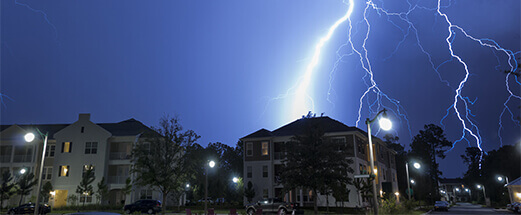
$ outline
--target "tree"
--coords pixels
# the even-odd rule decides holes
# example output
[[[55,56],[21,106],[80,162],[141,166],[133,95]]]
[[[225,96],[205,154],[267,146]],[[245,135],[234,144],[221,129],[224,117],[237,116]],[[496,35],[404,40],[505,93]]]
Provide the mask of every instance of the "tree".
[[[102,179],[97,183],[97,187],[96,196],[98,203],[102,203],[103,200],[105,200],[109,193],[108,191],[108,187],[105,181],[105,179],[103,176]]]
[[[408,154],[405,150],[403,145],[399,143],[399,137],[395,136],[391,134],[386,134],[383,138],[388,147],[396,152],[395,159],[396,169],[397,175],[397,182],[400,193],[407,194],[406,190],[407,188],[407,179],[405,166],[408,158]]]
[[[443,173],[439,171],[439,166],[436,160],[438,158],[445,158],[445,152],[452,146],[452,142],[446,139],[445,134],[442,128],[434,124],[424,125],[424,130],[420,130],[418,135],[414,136],[411,146],[412,153],[416,156],[416,159],[421,160],[422,164],[428,172],[429,177],[426,182],[430,184],[430,186],[426,186],[430,189],[422,189],[432,195],[431,201],[439,197],[438,180],[439,176]]]
[[[86,165],[82,176],[82,179],[77,187],[76,191],[80,196],[83,195],[85,199],[82,204],[85,205],[85,201],[87,197],[87,196],[92,195],[93,191],[93,187],[91,184],[94,182],[95,178],[94,170],[94,166],[90,165]]]
[[[255,189],[254,191],[252,183],[253,182],[249,181],[245,190],[244,191],[244,195],[247,199],[249,203],[251,203],[253,198],[255,197]]]
[[[353,184],[356,189],[357,189],[358,193],[362,198],[363,201],[371,202],[371,205],[375,204],[372,202],[373,198],[372,182],[374,179],[374,177],[370,177],[368,178],[358,178],[354,179],[354,183]],[[358,202],[361,203],[360,199],[358,199]]]
[[[132,189],[133,185],[132,187],[132,182],[130,177],[128,177],[125,182],[125,187],[122,189],[121,190],[123,197],[124,197],[122,201],[125,202],[126,200],[126,196],[131,193]]]
[[[285,144],[285,149],[287,156],[282,167],[280,178],[285,190],[302,189],[308,189],[312,191],[313,195],[314,209],[316,215],[318,213],[317,200],[317,191],[327,185],[327,182],[348,184],[352,182],[352,178],[348,174],[355,172],[350,166],[354,161],[347,158],[350,154],[346,144],[340,144],[324,136],[324,130],[315,118],[302,118],[301,121],[303,128],[300,134],[293,136],[289,142]]]
[[[347,201],[349,201],[349,197],[350,191],[347,186],[347,184],[337,183],[333,183],[331,186],[332,195],[335,199],[338,207],[338,202],[341,202],[342,206],[341,204],[342,209],[341,213],[343,213],[344,202]],[[328,208],[328,212],[329,210],[329,202],[327,202]]]
[[[43,200],[45,201],[43,202],[47,202],[49,200],[50,194],[50,193],[53,189],[53,188],[52,184],[48,181],[43,185],[41,194],[39,195],[41,195]]]
[[[15,185],[16,184],[12,183],[13,178],[10,172],[8,171],[3,171],[0,180],[1,180],[0,187],[0,212],[3,206],[3,200],[6,199],[10,199],[11,196],[15,193],[14,189]]]
[[[183,131],[180,121],[177,117],[171,117],[165,116],[160,119],[159,126],[152,131],[148,131],[143,134],[143,141],[134,146],[132,152],[132,161],[134,164],[131,171],[138,174],[134,182],[142,186],[149,186],[157,188],[163,195],[163,215],[166,208],[166,201],[168,194],[175,192],[183,192],[184,183],[189,179],[188,174],[190,167],[190,162],[187,158],[186,153],[186,148],[189,147],[200,137],[192,130]]]
[[[25,195],[29,195],[32,190],[32,188],[36,185],[37,181],[33,173],[27,173],[21,175],[16,185],[16,193],[21,196],[20,197],[19,205],[23,204],[22,203],[23,198]]]

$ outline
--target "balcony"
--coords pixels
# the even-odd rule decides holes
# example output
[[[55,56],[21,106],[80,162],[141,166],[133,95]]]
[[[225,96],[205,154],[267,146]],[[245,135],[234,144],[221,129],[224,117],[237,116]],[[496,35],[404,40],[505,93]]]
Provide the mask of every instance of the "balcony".
[[[4,155],[0,156],[0,163],[10,163],[11,161],[11,155]]]
[[[131,159],[131,155],[126,152],[110,152],[109,156],[109,160],[127,160]]]
[[[26,155],[14,155],[13,160],[13,162],[18,163],[28,162],[32,162],[32,158],[31,160],[32,155],[28,154]]]
[[[286,153],[284,152],[274,152],[274,159],[277,160],[281,160],[286,158]]]
[[[125,184],[126,180],[129,176],[109,176],[108,179],[108,183],[111,184]]]

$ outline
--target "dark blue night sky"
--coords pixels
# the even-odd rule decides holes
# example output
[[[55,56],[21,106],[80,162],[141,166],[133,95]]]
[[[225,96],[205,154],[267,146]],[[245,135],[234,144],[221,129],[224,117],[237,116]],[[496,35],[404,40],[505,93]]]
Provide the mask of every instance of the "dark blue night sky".
[[[201,136],[200,143],[219,142],[233,145],[242,137],[261,128],[273,130],[298,118],[292,110],[314,110],[318,115],[322,113],[353,127],[359,116],[360,99],[371,83],[356,51],[367,50],[367,58],[380,93],[371,90],[363,100],[358,127],[366,130],[363,120],[385,106],[390,109],[394,127],[392,133],[399,136],[402,144],[408,145],[412,137],[427,123],[439,124],[454,101],[455,91],[465,76],[464,66],[451,56],[446,39],[449,34],[447,21],[436,10],[438,0],[375,0],[372,5],[360,0],[355,0],[350,22],[341,23],[323,47],[306,93],[313,99],[314,109],[309,100],[295,105],[296,91],[315,51],[315,46],[337,20],[344,16],[350,6],[349,0],[322,1],[316,0],[258,1],[229,0],[223,1],[51,1],[1,0],[1,90],[3,101],[0,120],[2,124],[53,123],[70,123],[76,121],[79,113],[91,113],[93,122],[116,122],[134,118],[148,125],[157,125],[158,119],[165,114],[179,115],[185,128],[194,130]],[[505,110],[504,104],[510,96],[506,86],[506,70],[521,57],[521,0],[442,0],[440,12],[471,36],[493,44],[492,39],[504,49],[512,51],[513,60],[502,51],[482,46],[453,27],[452,49],[468,66],[470,74],[461,93],[471,112],[461,111],[471,132],[478,133],[473,124],[479,128],[483,149],[487,151],[498,148],[502,144],[513,144],[521,140],[520,126],[515,120],[520,114],[520,82],[510,75],[507,82],[514,95],[506,104],[513,114]],[[466,169],[459,156],[466,146],[476,146],[476,142],[467,131],[467,140],[460,141],[440,164],[445,177],[460,177]],[[443,125],[450,141],[461,139],[463,131],[454,109],[450,109]],[[382,93],[399,102],[401,113],[406,113],[406,117],[400,116],[395,107]],[[464,109],[463,100],[459,100],[458,108]],[[500,119],[503,125],[499,137]],[[353,47],[348,43],[350,34]]]

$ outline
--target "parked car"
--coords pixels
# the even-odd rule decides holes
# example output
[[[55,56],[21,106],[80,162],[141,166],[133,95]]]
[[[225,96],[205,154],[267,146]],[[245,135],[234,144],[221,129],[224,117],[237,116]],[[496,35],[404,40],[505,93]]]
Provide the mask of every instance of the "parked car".
[[[259,201],[255,204],[250,204],[246,205],[246,210],[247,214],[255,214],[257,210],[262,209],[262,212],[268,212],[284,214],[291,213],[295,210],[297,205],[293,203],[291,203],[285,202],[280,199],[276,198],[267,198],[269,199],[264,199]]]
[[[135,202],[131,204],[127,205],[124,206],[124,210],[125,214],[129,214],[137,211],[143,213],[154,214],[162,211],[162,203],[158,200],[139,200]]]
[[[33,203],[26,203],[28,204],[24,204],[17,207],[12,208],[8,210],[8,214],[34,214],[35,206],[35,204]],[[39,214],[46,214],[51,212],[51,209],[49,205],[45,204],[40,204],[39,207]]]
[[[509,204],[507,205],[507,209],[515,212],[518,210],[519,206],[521,203],[517,202],[513,202],[515,203]]]
[[[448,211],[449,207],[449,203],[445,201],[436,201],[434,206],[434,210],[439,211],[437,210],[442,211]]]
[[[208,204],[214,204],[214,202],[211,197],[209,197],[207,198]],[[205,201],[204,198],[199,200],[197,201],[204,204]]]

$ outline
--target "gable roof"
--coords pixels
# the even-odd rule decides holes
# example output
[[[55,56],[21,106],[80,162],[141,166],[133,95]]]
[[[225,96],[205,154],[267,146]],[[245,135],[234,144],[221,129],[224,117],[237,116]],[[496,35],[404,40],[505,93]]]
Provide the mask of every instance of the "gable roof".
[[[505,185],[506,186],[512,186],[517,185],[517,186],[521,185],[521,177],[518,178],[510,182],[509,184]]]
[[[114,136],[134,136],[146,131],[152,130],[150,128],[139,121],[132,118],[127,120],[116,123],[96,123],[97,125],[110,132]],[[55,133],[72,124],[28,124],[24,125],[16,125],[26,130],[30,130],[36,128],[37,128],[44,133],[49,132],[49,137],[53,137]],[[4,130],[14,125],[0,125],[0,132]]]
[[[301,133],[306,125],[312,124],[316,124],[322,128],[323,128],[325,133],[339,132],[354,131],[358,131],[363,134],[367,135],[367,133],[359,128],[353,127],[348,126],[338,121],[326,116],[321,117],[303,118],[296,120],[277,129],[271,132],[265,129],[261,129],[242,138],[256,138],[278,136],[292,136]]]

